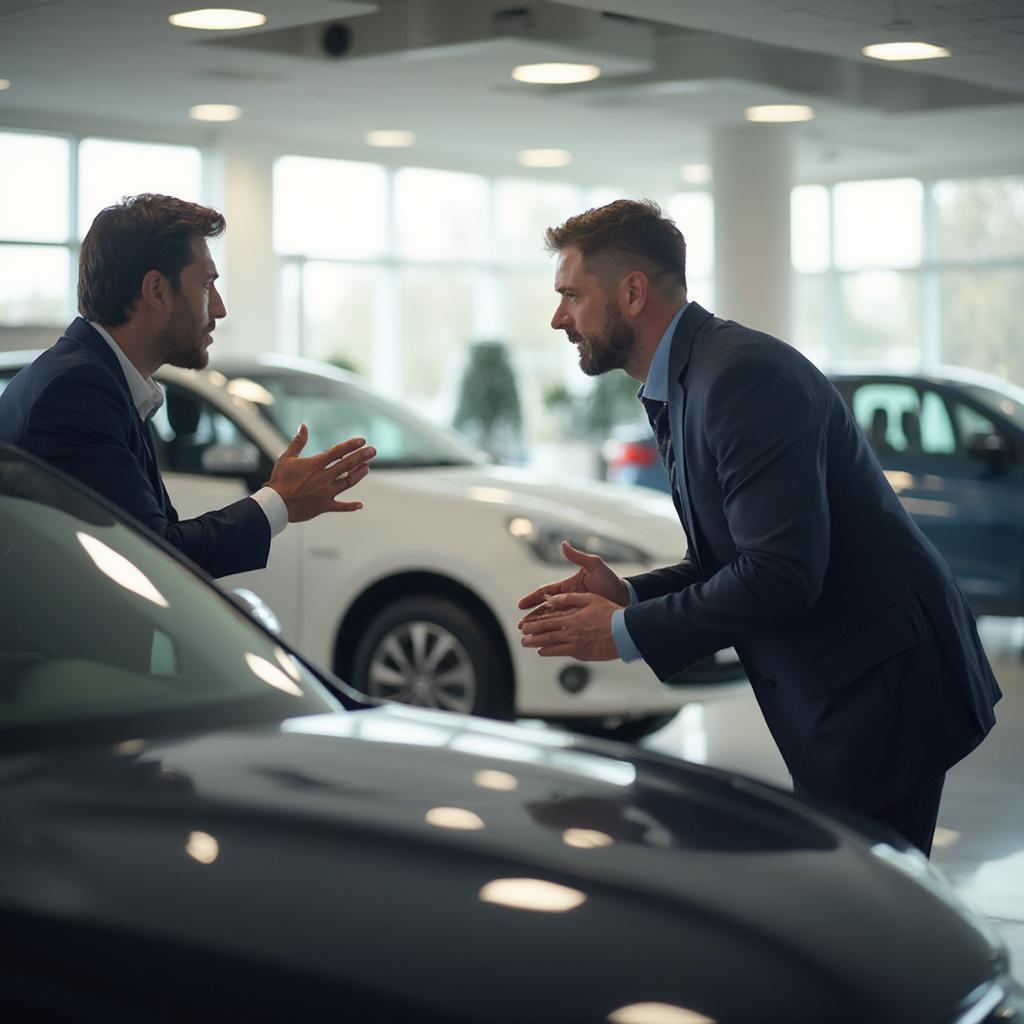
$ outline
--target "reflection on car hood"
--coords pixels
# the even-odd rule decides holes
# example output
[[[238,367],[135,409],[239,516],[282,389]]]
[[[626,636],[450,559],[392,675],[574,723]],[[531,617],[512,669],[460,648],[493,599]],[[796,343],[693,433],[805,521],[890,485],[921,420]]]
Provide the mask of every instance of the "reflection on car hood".
[[[386,707],[363,712],[292,719],[277,728],[231,730],[52,756],[36,755],[0,760],[0,906],[7,912],[164,940],[384,992],[402,991],[423,1019],[603,1021],[622,1006],[655,1001],[696,1010],[712,1021],[937,1020],[988,975],[993,950],[983,932],[899,867],[907,856],[884,843],[872,846],[784,794],[751,782],[616,745],[452,715]],[[739,969],[743,985],[727,981]]]
[[[382,486],[450,499],[483,502],[515,515],[534,515],[544,520],[576,524],[582,529],[609,529],[634,543],[643,542],[657,552],[682,550],[685,543],[671,498],[649,488],[612,485],[601,481],[579,480],[561,480],[528,470],[510,467],[466,466],[374,473],[374,480]]]

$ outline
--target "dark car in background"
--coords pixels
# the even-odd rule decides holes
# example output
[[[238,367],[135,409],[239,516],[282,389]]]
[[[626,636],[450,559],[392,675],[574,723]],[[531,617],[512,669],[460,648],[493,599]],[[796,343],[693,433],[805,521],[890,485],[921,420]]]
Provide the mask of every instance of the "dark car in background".
[[[175,552],[80,487],[9,446],[0,446],[0,926],[8,940],[0,968],[0,1005],[10,1021],[322,1020],[662,1024],[960,1024],[1005,1021],[1024,1007],[1002,946],[987,926],[959,904],[937,871],[892,833],[849,816],[841,821],[768,785],[605,741],[394,704],[366,707],[335,678],[323,676],[249,618]]]
[[[861,371],[830,374],[835,385],[851,408],[904,507],[947,561],[976,614],[1024,615],[1024,391],[994,377],[965,369],[944,367],[933,373],[915,374]],[[650,431],[643,426],[622,427],[603,447],[609,481],[640,484],[668,491],[668,482]]]

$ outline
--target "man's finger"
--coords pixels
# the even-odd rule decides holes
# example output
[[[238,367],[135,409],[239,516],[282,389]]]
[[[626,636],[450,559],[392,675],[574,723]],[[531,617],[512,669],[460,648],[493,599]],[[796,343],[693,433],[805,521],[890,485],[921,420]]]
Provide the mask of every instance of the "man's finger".
[[[539,618],[524,625],[523,632],[524,640],[530,637],[544,635],[559,631],[565,631],[568,617],[564,615],[554,615],[546,617]]]
[[[520,609],[532,608],[544,602],[549,595],[561,593],[572,587],[577,577],[573,576],[559,581],[546,584],[531,592],[519,600],[518,605]]]
[[[358,501],[348,502],[343,502],[333,501],[327,511],[340,512],[351,512],[363,509],[363,503]]]
[[[341,459],[361,449],[366,443],[366,439],[362,437],[355,437],[335,445],[316,456],[324,465],[328,465]]]
[[[576,646],[571,643],[561,643],[539,648],[537,652],[540,657],[578,657],[578,652]]]
[[[600,556],[592,555],[582,550],[575,548],[568,540],[563,540],[561,544],[561,549],[564,556],[567,560],[584,568],[593,568],[601,562]]]
[[[333,486],[336,487],[335,494],[339,493],[352,487],[365,477],[369,471],[369,467],[364,464],[343,474],[333,477]]]
[[[547,595],[548,602],[555,611],[566,610],[588,606],[594,601],[595,595],[583,593],[574,593],[556,594],[552,593]]]
[[[288,457],[297,457],[304,447],[308,438],[308,430],[305,423],[301,423],[299,429],[282,454],[281,458]]]

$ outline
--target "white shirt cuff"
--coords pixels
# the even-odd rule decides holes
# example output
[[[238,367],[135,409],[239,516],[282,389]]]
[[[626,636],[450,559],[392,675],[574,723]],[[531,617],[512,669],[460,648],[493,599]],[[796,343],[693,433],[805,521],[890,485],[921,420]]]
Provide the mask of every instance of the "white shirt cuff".
[[[276,490],[268,485],[255,492],[252,496],[267,517],[270,527],[272,538],[281,533],[288,524],[288,516],[287,507],[284,500]]]

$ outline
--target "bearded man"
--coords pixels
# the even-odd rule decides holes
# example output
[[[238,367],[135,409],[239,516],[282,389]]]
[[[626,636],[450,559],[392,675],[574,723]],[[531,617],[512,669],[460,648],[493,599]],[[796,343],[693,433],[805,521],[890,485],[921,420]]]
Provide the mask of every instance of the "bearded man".
[[[0,397],[0,439],[26,449],[92,488],[161,536],[215,578],[266,566],[272,538],[290,522],[301,522],[328,511],[355,511],[362,503],[337,501],[337,495],[361,481],[375,452],[362,438],[353,438],[312,457],[299,457],[308,435],[304,423],[276,463],[267,484],[251,496],[215,511],[182,522],[172,504],[160,476],[148,420],[165,399],[151,376],[164,364],[197,370],[206,366],[215,325],[227,312],[216,286],[218,275],[206,241],[225,231],[224,217],[215,210],[167,196],[143,194],[104,209],[95,218],[81,245],[78,293],[79,316],[56,343],[14,377]]]
[[[720,648],[734,645],[798,791],[846,805],[886,823],[927,854],[930,850],[946,771],[981,742],[992,726],[1000,692],[981,645],[970,610],[943,560],[903,509],[845,402],[828,380],[796,350],[774,337],[719,318],[687,299],[684,238],[654,203],[621,200],[579,215],[547,231],[547,246],[558,255],[554,285],[561,298],[550,324],[578,348],[581,370],[592,376],[618,367],[644,384],[639,392],[671,480],[674,504],[688,543],[683,561],[624,580],[598,557],[563,544],[563,553],[579,571],[523,597],[522,643],[544,655],[582,660],[643,659],[662,680]]]

